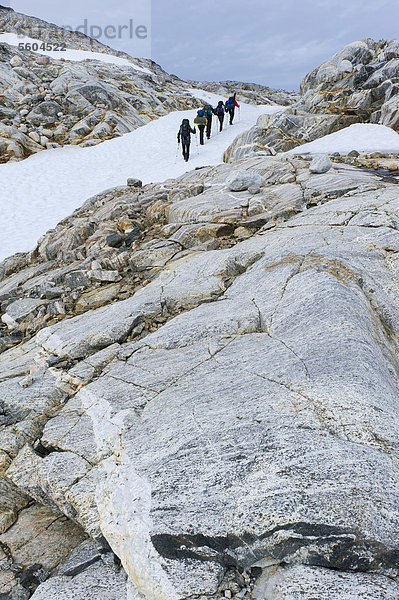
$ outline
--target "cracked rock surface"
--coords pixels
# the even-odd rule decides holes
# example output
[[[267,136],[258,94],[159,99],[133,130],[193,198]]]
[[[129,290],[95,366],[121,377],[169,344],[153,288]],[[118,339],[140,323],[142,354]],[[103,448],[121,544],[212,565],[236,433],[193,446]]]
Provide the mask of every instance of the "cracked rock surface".
[[[97,599],[216,599],[223,598],[353,600],[398,597],[399,468],[398,353],[399,309],[398,295],[399,203],[396,184],[346,162],[333,163],[326,173],[312,173],[305,158],[252,156],[235,163],[200,169],[173,180],[136,189],[121,186],[90,199],[71,216],[45,235],[33,252],[8,258],[1,265],[0,443],[1,459],[0,550],[6,573],[0,593],[41,600],[93,597]],[[46,511],[65,528],[59,535],[66,553],[49,552],[53,563],[23,562],[14,574],[8,541],[23,523],[33,528],[35,511]],[[25,570],[35,576],[34,584],[23,586]]]

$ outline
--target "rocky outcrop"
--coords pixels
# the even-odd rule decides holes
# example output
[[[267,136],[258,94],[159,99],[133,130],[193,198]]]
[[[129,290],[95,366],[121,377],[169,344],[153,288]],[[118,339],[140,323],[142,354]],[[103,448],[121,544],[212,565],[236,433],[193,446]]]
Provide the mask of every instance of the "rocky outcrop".
[[[399,40],[393,40],[374,42],[371,38],[350,44],[334,55],[331,60],[321,65],[308,74],[301,83],[300,90],[301,98],[283,113],[259,118],[257,125],[237,139],[227,151],[225,157],[225,161],[233,161],[259,151],[273,152],[286,151],[300,145],[337,131],[354,123],[367,122],[386,125],[399,130]]]
[[[228,597],[288,600],[311,593],[321,599],[396,598],[398,593],[398,409],[398,302],[396,281],[399,217],[396,183],[343,162],[331,164],[325,173],[311,172],[306,158],[257,156],[234,163],[199,169],[174,180],[141,188],[121,187],[94,197],[42,239],[32,253],[13,257],[0,264],[4,352],[0,356],[1,419],[0,446],[4,455],[4,535],[9,535],[28,511],[40,506],[66,519],[69,559],[51,563],[35,582],[34,600],[62,597],[91,598],[206,599]]]
[[[0,161],[5,162],[11,159],[22,159],[31,154],[47,148],[53,148],[67,144],[90,146],[126,133],[174,110],[194,108],[200,102],[186,92],[183,82],[177,82],[162,71],[143,72],[132,68],[94,61],[74,62],[51,59],[48,65],[37,65],[34,53],[19,50],[6,44],[0,44],[0,93],[3,100],[0,110]],[[21,59],[23,66],[13,66],[12,61],[17,57]]]

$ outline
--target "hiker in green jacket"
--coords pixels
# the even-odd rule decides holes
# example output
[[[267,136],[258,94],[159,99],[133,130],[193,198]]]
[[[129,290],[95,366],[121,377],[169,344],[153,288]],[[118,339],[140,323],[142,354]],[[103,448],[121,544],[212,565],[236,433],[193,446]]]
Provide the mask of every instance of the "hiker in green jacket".
[[[204,131],[207,124],[207,119],[205,115],[203,110],[198,110],[197,115],[197,116],[194,120],[194,124],[198,127],[200,134],[200,144],[204,146]]]

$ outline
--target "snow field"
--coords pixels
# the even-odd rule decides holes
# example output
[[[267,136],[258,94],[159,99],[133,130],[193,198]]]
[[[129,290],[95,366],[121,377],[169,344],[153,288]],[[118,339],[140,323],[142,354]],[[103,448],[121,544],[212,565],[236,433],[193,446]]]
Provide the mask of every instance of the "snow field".
[[[173,112],[121,137],[106,141],[94,147],[84,148],[72,146],[41,151],[24,160],[0,165],[0,206],[2,213],[0,245],[0,261],[16,252],[31,251],[35,246],[38,238],[64,218],[68,216],[85,201],[94,195],[112,187],[125,185],[128,177],[138,177],[144,184],[177,177],[196,167],[220,164],[224,152],[237,135],[247,130],[255,124],[258,117],[267,112],[276,112],[284,108],[276,106],[258,106],[241,104],[241,121],[237,111],[235,124],[229,126],[225,117],[225,130],[217,135],[217,118],[213,119],[212,138],[203,146],[199,146],[199,140],[192,136],[190,162],[184,162],[177,144],[177,134],[183,118],[189,118],[192,126],[196,110]],[[195,95],[213,103],[221,97],[195,89]]]

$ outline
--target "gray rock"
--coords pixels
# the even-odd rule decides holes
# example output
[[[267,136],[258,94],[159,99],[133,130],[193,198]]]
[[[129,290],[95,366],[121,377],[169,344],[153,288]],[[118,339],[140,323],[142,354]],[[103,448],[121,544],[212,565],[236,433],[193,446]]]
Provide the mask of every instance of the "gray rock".
[[[39,308],[47,303],[45,299],[23,298],[12,303],[7,307],[7,311],[5,315],[3,315],[2,320],[7,323],[9,318],[16,323],[17,323],[30,318],[37,310]]]
[[[50,57],[46,56],[39,56],[35,58],[36,65],[37,64],[41,66],[47,66],[50,62]]]
[[[15,55],[11,58],[10,63],[12,67],[19,67],[23,65],[23,61],[21,57],[17,55]]]
[[[86,537],[83,531],[74,523],[65,518],[52,512],[49,508],[34,503],[21,511],[16,522],[7,532],[0,535],[0,542],[2,549],[0,553],[0,593],[13,600],[29,598],[39,584],[45,580],[65,559],[71,551],[80,546]],[[5,548],[6,553],[2,553]]]
[[[125,238],[124,242],[126,246],[131,246],[131,244],[139,238],[141,233],[140,229],[138,227],[134,227],[131,231],[130,230]]]
[[[244,191],[251,187],[258,188],[262,187],[264,183],[264,179],[258,174],[253,172],[247,171],[239,171],[231,175],[228,180],[228,189],[235,192]]]
[[[59,104],[53,101],[46,101],[41,103],[30,112],[26,117],[32,124],[37,126],[42,125],[50,125],[55,123],[58,118],[57,114],[61,108]]]
[[[327,154],[323,154],[325,155],[316,156],[312,161],[309,166],[309,172],[316,174],[322,174],[328,172],[332,167],[332,163]]]
[[[106,282],[115,282],[120,281],[121,277],[118,271],[114,271],[101,269],[92,269],[88,274],[90,279],[95,281]]]
[[[80,288],[85,288],[89,286],[90,280],[89,276],[87,271],[83,270],[78,270],[76,271],[71,271],[65,275],[64,283],[67,288],[74,290]]]
[[[254,583],[245,575],[262,573],[254,587],[259,598],[312,596],[327,598],[397,596],[398,482],[397,340],[399,309],[396,284],[399,218],[397,186],[353,166],[337,163],[328,173],[312,175],[308,161],[294,155],[250,157],[233,166],[224,164],[191,172],[180,178],[134,191],[124,186],[96,195],[42,239],[35,254],[9,259],[0,268],[0,295],[5,310],[23,294],[39,294],[45,281],[66,288],[67,274],[83,273],[88,287],[82,297],[76,289],[59,297],[72,308],[30,339],[0,354],[0,447],[4,453],[1,523],[9,528],[29,497],[43,503],[62,519],[69,517],[107,550],[107,543],[122,561],[120,598],[221,598],[233,573],[243,585],[230,591],[241,596]],[[49,571],[35,594],[87,597],[87,584],[78,578],[96,566],[113,566],[112,553],[100,554],[92,546]],[[264,180],[259,194],[226,190],[226,183],[237,171],[256,174]],[[132,252],[119,252],[106,245],[107,232],[135,229],[141,231]],[[113,576],[102,570],[90,579],[94,592],[107,598]],[[91,282],[88,272],[118,273],[122,280],[111,286]],[[151,272],[147,277],[128,269],[130,259]],[[125,573],[138,588],[125,588]],[[95,297],[108,304],[92,310]],[[368,54],[361,44],[359,58]],[[216,242],[220,250],[208,250]]]
[[[106,237],[106,241],[107,245],[114,248],[118,248],[119,247],[123,244],[124,240],[124,236],[121,235],[116,233],[112,233],[114,234],[111,234]]]
[[[394,581],[384,576],[361,573],[337,573],[318,567],[309,567],[297,565],[284,569],[278,569],[277,573],[271,575],[266,571],[264,581],[259,581],[253,591],[253,597],[257,600],[274,600],[277,596],[283,600],[292,600],[315,597],[319,600],[359,600],[393,600],[397,598],[399,593],[399,585]]]
[[[127,185],[131,187],[142,187],[142,181],[136,178],[129,178],[127,181]]]
[[[374,42],[371,38],[354,42],[345,47],[329,60],[313,70],[302,80],[300,88],[301,95],[300,99],[283,112],[275,115],[266,115],[260,118],[256,126],[239,136],[227,150],[224,158],[228,162],[266,151],[287,151],[302,144],[337,131],[354,123],[381,123],[399,131],[399,105],[397,80],[399,60],[399,47],[396,40]]]
[[[35,141],[35,142],[40,143],[40,136],[36,131],[32,131],[28,134],[29,136],[29,137]]]
[[[90,469],[90,463],[81,457],[69,452],[65,453],[53,453],[42,459],[27,445],[21,451],[7,472],[7,477],[23,491],[40,502],[49,506],[56,512],[62,512],[72,518],[76,518],[76,512],[71,506],[65,496],[65,492],[80,480]]]
[[[158,241],[156,240],[148,244],[146,248],[135,253],[131,256],[130,263],[131,270],[140,272],[155,267],[164,267],[167,263],[170,260],[180,252],[181,252],[182,248],[180,244],[170,240]]]
[[[59,600],[87,600],[88,597],[94,600],[121,600],[127,598],[127,588],[126,575],[114,567],[108,566],[100,559],[93,564],[82,565],[80,572],[78,567],[76,568],[77,574],[73,576],[61,575],[53,577],[41,584],[31,598],[34,600],[48,600],[52,598]]]

